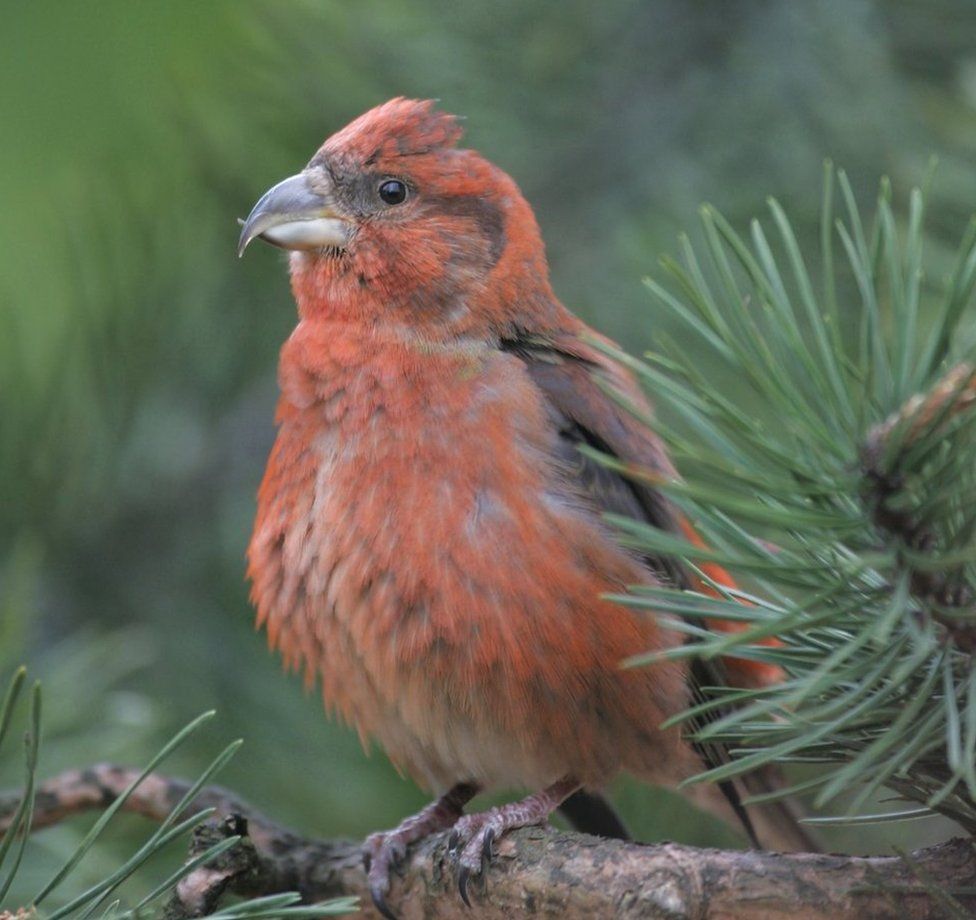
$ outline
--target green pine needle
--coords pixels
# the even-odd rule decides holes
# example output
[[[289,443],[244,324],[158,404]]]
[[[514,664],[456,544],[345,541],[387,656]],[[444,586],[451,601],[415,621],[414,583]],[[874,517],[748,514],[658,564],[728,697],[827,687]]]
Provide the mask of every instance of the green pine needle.
[[[865,221],[846,175],[825,165],[817,290],[801,242],[779,202],[769,201],[773,235],[755,220],[746,239],[710,206],[701,210],[703,245],[680,238],[681,261],[662,259],[664,278],[645,282],[658,307],[683,330],[682,348],[663,336],[643,361],[606,349],[632,369],[657,399],[659,418],[637,417],[666,441],[688,475],[680,483],[622,468],[614,459],[588,449],[593,459],[664,492],[699,528],[705,548],[632,519],[612,517],[624,543],[642,554],[680,556],[714,596],[639,585],[613,600],[660,614],[694,641],[681,648],[635,655],[625,666],[650,666],[661,659],[732,656],[781,665],[786,680],[761,692],[721,688],[680,718],[716,713],[697,736],[729,746],[731,759],[695,779],[724,780],[775,761],[822,763],[821,774],[804,785],[823,806],[845,796],[851,813],[860,810],[883,785],[918,804],[911,816],[938,810],[976,831],[976,619],[971,600],[976,590],[976,404],[972,355],[955,344],[976,287],[976,220],[965,230],[952,275],[940,286],[929,281],[924,250],[925,188],[912,190],[901,221],[887,180],[881,184],[875,214]],[[710,582],[696,565],[717,562],[733,572],[743,587],[731,593]],[[731,633],[711,628],[715,620],[735,621],[743,630]],[[775,634],[779,648],[756,644]]]
[[[130,794],[169,755],[215,713],[207,712],[190,722],[165,745],[136,780],[106,809],[72,854],[33,900],[33,907],[44,901],[57,899],[61,905],[43,914],[49,920],[67,920],[70,916],[85,920],[97,915],[106,920],[141,920],[156,915],[152,903],[172,894],[180,880],[199,867],[204,866],[239,842],[239,837],[226,838],[174,870],[130,908],[121,899],[109,900],[113,893],[137,871],[176,840],[186,837],[214,812],[209,808],[185,817],[184,813],[199,793],[238,751],[242,741],[232,742],[213,759],[146,842],[105,878],[81,891],[67,891],[71,874],[97,841]],[[28,843],[36,788],[41,724],[41,697],[39,684],[35,684],[30,695],[25,764],[25,791],[12,818],[10,827],[0,842],[0,870],[11,852],[15,853],[10,871],[0,878],[0,904],[13,883]],[[270,920],[274,918],[311,918],[349,913],[357,908],[357,898],[339,898],[313,905],[303,905],[297,892],[236,902],[212,915],[223,920]],[[16,670],[0,705],[0,743],[4,740],[13,719],[17,703],[26,680],[26,668]]]

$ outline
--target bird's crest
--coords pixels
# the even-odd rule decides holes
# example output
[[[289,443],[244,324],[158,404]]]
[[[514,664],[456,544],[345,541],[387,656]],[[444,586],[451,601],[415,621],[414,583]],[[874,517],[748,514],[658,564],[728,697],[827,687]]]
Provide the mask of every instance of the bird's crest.
[[[401,156],[411,156],[456,146],[463,132],[456,116],[436,110],[434,100],[415,100],[397,97],[366,112],[330,138],[323,147],[328,153],[352,155],[366,163]]]

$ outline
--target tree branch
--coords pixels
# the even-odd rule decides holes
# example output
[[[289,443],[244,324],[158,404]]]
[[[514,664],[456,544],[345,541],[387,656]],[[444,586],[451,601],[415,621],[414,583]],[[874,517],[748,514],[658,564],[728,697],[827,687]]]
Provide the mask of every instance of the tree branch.
[[[916,920],[946,916],[946,909],[935,888],[954,891],[965,910],[976,911],[976,849],[970,841],[956,840],[914,853],[910,859],[698,849],[669,843],[644,846],[531,827],[506,835],[499,843],[485,883],[471,891],[479,918],[507,920],[514,916],[559,916],[565,920],[595,917],[648,918],[652,920],[746,920],[877,920],[894,917]],[[209,786],[192,803],[193,810],[213,805],[223,817],[207,822],[195,831],[191,857],[223,837],[245,833],[245,840],[210,864],[185,877],[165,915],[171,920],[207,914],[226,891],[248,896],[298,890],[309,903],[346,894],[361,897],[366,917],[373,917],[357,843],[308,839],[266,818],[228,791]],[[448,920],[471,917],[459,899],[445,833],[414,846],[396,879],[388,902],[403,920],[422,917]],[[45,827],[84,810],[107,807],[138,776],[139,772],[108,764],[87,769],[68,771],[43,784],[37,794],[34,828]],[[130,796],[123,808],[161,821],[188,789],[188,783],[152,774]],[[0,834],[17,808],[18,793],[0,794]]]

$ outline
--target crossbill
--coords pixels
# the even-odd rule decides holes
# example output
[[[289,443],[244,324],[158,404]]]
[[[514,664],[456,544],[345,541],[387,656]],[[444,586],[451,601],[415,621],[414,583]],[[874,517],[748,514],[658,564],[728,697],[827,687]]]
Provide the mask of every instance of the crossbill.
[[[561,804],[578,817],[599,798],[581,799],[624,770],[655,784],[672,785],[702,770],[702,753],[678,729],[657,727],[694,699],[694,673],[681,661],[623,670],[620,662],[635,653],[674,647],[684,639],[661,620],[602,598],[637,583],[692,584],[675,560],[640,558],[620,545],[603,514],[623,513],[694,540],[694,532],[661,491],[598,466],[578,449],[584,444],[669,480],[678,476],[661,441],[607,393],[610,389],[644,412],[650,407],[628,371],[592,344],[600,337],[562,305],[551,288],[544,245],[532,210],[510,177],[473,150],[459,148],[460,125],[429,102],[397,98],[368,112],[328,139],[301,173],[276,185],[259,200],[242,228],[240,250],[256,237],[290,251],[290,278],[300,321],[280,352],[277,436],[260,489],[248,568],[258,620],[286,662],[320,683],[327,707],[381,745],[396,766],[438,797],[426,810],[366,842],[371,891],[384,913],[390,871],[412,841],[452,827],[462,897],[497,838],[511,828],[543,822]],[[783,808],[746,815],[734,787],[691,786],[694,801],[728,819],[742,818],[765,845],[798,850],[809,843]],[[498,788],[530,791],[524,800],[465,815],[462,808],[479,792]],[[765,666],[729,662],[732,676],[744,685],[775,678]]]

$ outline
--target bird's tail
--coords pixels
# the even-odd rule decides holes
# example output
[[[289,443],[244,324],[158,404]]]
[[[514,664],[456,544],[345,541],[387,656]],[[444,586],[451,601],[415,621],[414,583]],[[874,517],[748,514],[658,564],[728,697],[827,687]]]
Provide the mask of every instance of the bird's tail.
[[[740,803],[747,795],[768,792],[782,785],[776,769],[767,769],[737,781],[734,794],[740,804],[739,810],[730,803],[729,789],[721,790],[714,784],[697,784],[684,790],[686,797],[699,807],[744,830],[753,846],[761,849],[782,852],[820,852],[820,844],[799,821],[799,811],[793,801],[788,799],[746,806]],[[631,836],[623,821],[607,798],[599,792],[580,789],[561,804],[559,810],[574,829],[580,832],[611,839],[632,840]]]
[[[797,804],[787,797],[745,806],[744,801],[752,796],[764,795],[783,788],[784,782],[780,770],[772,764],[739,778],[715,784],[698,784],[688,787],[688,796],[707,810],[724,817],[728,822],[743,828],[753,845],[762,849],[789,852],[818,852],[821,846],[800,822]],[[786,677],[781,667],[763,662],[730,657],[715,661],[695,660],[689,668],[689,683],[693,702],[701,702],[708,698],[705,688],[718,686],[767,687],[781,682]],[[727,761],[728,753],[716,745],[694,745],[705,766],[712,768]],[[720,565],[705,562],[700,566],[711,581],[725,588],[736,589],[736,581]],[[685,586],[717,598],[723,596],[715,588],[687,572]],[[749,627],[745,621],[708,620],[708,627],[724,632],[742,631]],[[682,533],[694,546],[707,548],[704,542],[687,519],[681,518],[678,523]],[[759,643],[778,647],[780,639],[768,637]],[[703,722],[720,717],[721,712],[714,711],[698,720]]]
[[[765,849],[786,852],[821,852],[822,846],[814,834],[800,821],[802,814],[795,800],[789,797],[784,797],[765,802],[747,805],[746,809],[751,819],[761,846]],[[768,765],[743,777],[739,785],[744,788],[747,796],[756,796],[780,790],[784,787],[785,781],[778,766]]]
[[[697,806],[719,817],[731,826],[743,830],[753,846],[759,849],[780,852],[821,852],[820,842],[800,823],[801,813],[795,802],[788,798],[753,804],[744,804],[747,797],[772,792],[784,785],[778,768],[768,766],[743,777],[721,784],[702,782],[683,788],[682,793]]]
[[[601,837],[613,839],[628,840],[632,839],[623,821],[607,798],[599,792],[580,789],[563,802],[559,807],[561,813],[576,831]]]

